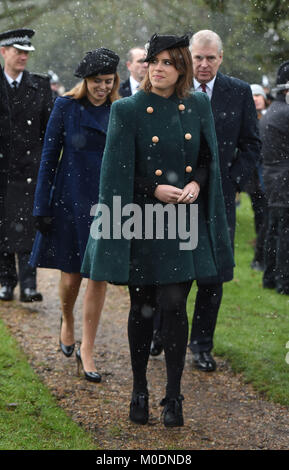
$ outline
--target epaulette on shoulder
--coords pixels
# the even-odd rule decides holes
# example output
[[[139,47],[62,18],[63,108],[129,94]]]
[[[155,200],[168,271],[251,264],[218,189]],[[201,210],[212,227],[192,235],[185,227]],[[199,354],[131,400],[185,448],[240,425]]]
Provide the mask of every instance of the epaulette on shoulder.
[[[49,76],[46,74],[42,73],[30,72],[31,74],[32,75],[36,77],[36,78],[40,78],[45,80],[49,80]]]

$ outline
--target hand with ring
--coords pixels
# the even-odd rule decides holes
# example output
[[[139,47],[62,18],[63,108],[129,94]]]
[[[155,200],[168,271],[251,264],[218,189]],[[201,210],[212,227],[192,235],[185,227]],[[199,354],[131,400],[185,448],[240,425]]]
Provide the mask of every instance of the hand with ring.
[[[185,186],[180,197],[178,198],[177,203],[183,203],[190,204],[194,202],[198,197],[200,190],[199,182],[198,184],[196,181],[192,181]]]

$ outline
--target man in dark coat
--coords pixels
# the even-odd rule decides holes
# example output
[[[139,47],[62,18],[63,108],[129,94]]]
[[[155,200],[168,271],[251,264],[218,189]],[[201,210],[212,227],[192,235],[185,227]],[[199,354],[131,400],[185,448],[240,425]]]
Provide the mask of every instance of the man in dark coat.
[[[2,67],[0,65],[0,230],[3,223],[4,213],[4,197],[6,193],[8,172],[9,159],[9,155],[11,142],[11,117],[9,105],[8,100],[8,95],[7,91],[6,82],[3,71]]]
[[[263,280],[263,286],[269,288],[275,288],[278,293],[289,295],[289,61],[285,61],[279,68],[276,81],[277,89],[277,96],[260,122],[260,131],[262,143],[262,154],[263,158],[265,191],[267,196],[269,209],[267,230],[265,242],[265,266]]]
[[[236,192],[240,192],[250,177],[260,156],[260,144],[257,116],[250,86],[246,82],[221,74],[218,70],[222,62],[223,56],[222,43],[220,37],[214,32],[205,30],[197,33],[192,37],[191,47],[194,75],[194,87],[196,91],[205,91],[211,99],[217,138],[223,191],[232,246],[234,246],[234,239],[236,218],[235,199]],[[213,346],[213,336],[222,297],[222,283],[233,278],[233,270],[227,270],[216,277],[203,282],[199,281],[189,347],[193,353],[195,367],[208,372],[216,369],[216,364],[211,354]]]
[[[11,152],[8,170],[8,182],[5,197],[5,203],[4,207],[5,217],[0,236],[0,281],[1,285],[0,300],[12,300],[14,290],[19,278],[20,288],[20,300],[25,302],[38,301],[42,300],[42,296],[36,289],[36,270],[27,264],[35,235],[35,231],[32,214],[34,194],[41,154],[42,144],[46,126],[53,103],[48,77],[30,73],[25,69],[29,54],[34,48],[30,41],[35,31],[28,29],[18,29],[0,34],[1,53],[4,59],[4,72],[7,86],[9,102],[11,112],[12,140]],[[18,257],[19,275],[16,274],[15,257],[16,252]]]
[[[197,32],[191,39],[191,46],[194,74],[194,90],[207,93],[210,99],[214,118],[217,138],[224,199],[232,246],[234,246],[234,240],[236,217],[235,198],[236,192],[240,192],[249,179],[259,157],[260,153],[260,145],[257,116],[250,85],[241,80],[224,75],[218,71],[223,59],[223,50],[221,38],[213,31],[206,30]],[[211,354],[213,346],[213,337],[223,292],[223,282],[231,280],[233,276],[233,269],[228,269],[215,277],[197,282],[198,288],[196,299],[189,346],[193,354],[195,368],[205,371],[213,371],[216,367],[216,363]],[[152,356],[161,351],[158,332],[156,330],[151,350]]]
[[[130,49],[127,55],[127,60],[126,65],[129,72],[130,73],[129,78],[120,84],[119,93],[121,97],[127,97],[132,95],[138,91],[138,87],[140,83],[143,79],[146,73],[147,68],[147,64],[144,60],[146,56],[146,52],[144,48],[140,47],[135,47]]]

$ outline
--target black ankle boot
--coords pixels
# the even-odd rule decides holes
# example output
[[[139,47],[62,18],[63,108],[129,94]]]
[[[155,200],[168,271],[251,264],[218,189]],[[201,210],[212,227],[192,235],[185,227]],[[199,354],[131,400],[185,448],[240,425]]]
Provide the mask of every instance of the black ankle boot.
[[[130,412],[129,416],[131,421],[138,424],[146,424],[148,421],[149,413],[148,398],[148,394],[145,392],[133,392],[132,397],[132,399],[130,405]]]
[[[183,426],[184,424],[183,416],[182,411],[182,402],[184,399],[183,395],[179,395],[179,398],[172,398],[166,397],[161,401],[160,405],[165,407],[162,413],[163,417],[164,426],[168,427]]]

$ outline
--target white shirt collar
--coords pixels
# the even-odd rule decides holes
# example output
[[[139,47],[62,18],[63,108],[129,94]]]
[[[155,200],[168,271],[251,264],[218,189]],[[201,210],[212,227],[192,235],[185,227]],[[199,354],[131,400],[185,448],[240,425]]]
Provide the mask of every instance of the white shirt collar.
[[[210,82],[206,83],[206,90],[209,97],[211,99],[213,91],[214,84],[216,79],[216,75]],[[195,78],[193,79],[194,83],[194,87],[195,91],[202,91],[201,84]]]
[[[11,86],[14,81],[17,81],[19,87],[23,74],[23,72],[21,72],[15,80],[13,79],[4,71],[6,78],[10,86]]]
[[[132,95],[136,93],[138,90],[138,86],[139,88],[140,83],[137,81],[130,75],[129,80],[130,80],[130,84]]]

